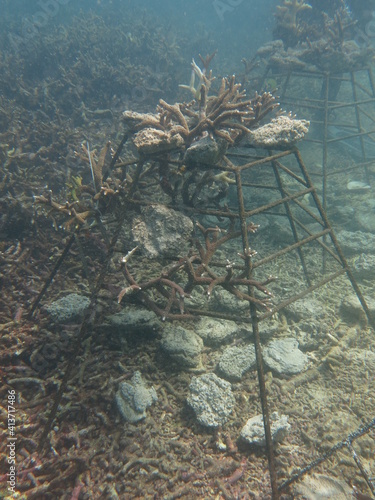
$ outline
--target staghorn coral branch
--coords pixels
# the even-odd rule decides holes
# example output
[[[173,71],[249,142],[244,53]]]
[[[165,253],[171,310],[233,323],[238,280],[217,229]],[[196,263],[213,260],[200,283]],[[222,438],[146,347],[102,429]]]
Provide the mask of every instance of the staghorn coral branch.
[[[171,105],[167,103],[162,99],[160,99],[159,104],[162,108],[166,110],[175,117],[175,118],[187,135],[189,132],[189,128],[186,120],[178,104]]]

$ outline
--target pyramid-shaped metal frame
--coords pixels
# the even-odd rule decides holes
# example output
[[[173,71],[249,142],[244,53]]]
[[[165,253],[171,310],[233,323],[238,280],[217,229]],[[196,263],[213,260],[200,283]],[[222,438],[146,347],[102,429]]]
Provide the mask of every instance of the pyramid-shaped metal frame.
[[[242,251],[244,258],[242,270],[248,278],[262,272],[262,268],[267,266],[283,256],[297,252],[298,258],[304,279],[304,288],[278,301],[276,297],[271,311],[260,311],[254,302],[249,302],[249,315],[229,314],[191,307],[189,312],[198,316],[206,315],[251,323],[257,360],[258,376],[273,498],[278,499],[279,495],[270,426],[270,422],[259,329],[259,323],[278,311],[338,278],[346,275],[361,304],[370,324],[374,327],[374,322],[365,299],[345,258],[298,149],[294,147],[288,150],[278,151],[246,149],[242,148],[230,150],[214,168],[234,175],[235,202],[232,208],[205,208],[187,209],[188,216],[208,215],[231,220],[236,219],[241,229]],[[249,240],[248,227],[249,221],[263,214],[270,218],[275,217],[287,221],[291,238],[290,243],[270,254],[258,259],[254,259]],[[92,294],[91,305],[82,324],[77,340],[77,346],[87,333],[100,289],[107,276],[108,265],[113,253],[122,222],[120,218],[110,244],[107,258]],[[322,249],[322,253],[327,254],[336,268],[328,273],[317,272],[318,265],[315,259],[311,270],[305,256],[314,245]],[[58,405],[69,378],[70,368],[76,362],[73,355],[59,390],[41,439],[40,448],[42,448],[53,422]],[[31,314],[35,311],[47,288],[77,237],[73,234],[45,286],[32,307]],[[139,176],[136,175],[131,191],[126,200],[126,206],[148,204],[156,201],[151,199],[132,199]],[[250,192],[260,193],[263,189],[274,194],[272,201],[260,205],[253,196],[249,196]],[[139,174],[145,164],[161,160],[151,156],[142,158],[135,167]],[[255,296],[256,290],[250,285],[247,292],[250,296]],[[312,223],[299,219],[301,214]],[[121,148],[129,136],[125,135]],[[111,166],[117,161],[118,155],[113,160]]]

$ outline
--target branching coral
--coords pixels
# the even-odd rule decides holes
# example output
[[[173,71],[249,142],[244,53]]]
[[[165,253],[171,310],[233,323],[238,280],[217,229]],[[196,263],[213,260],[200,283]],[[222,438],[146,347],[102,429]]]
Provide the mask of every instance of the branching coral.
[[[47,215],[52,218],[54,227],[57,229],[59,226],[55,219],[55,215],[63,215],[65,219],[63,225],[64,229],[68,229],[71,227],[79,226],[85,224],[89,216],[93,214],[93,210],[85,210],[79,208],[79,202],[75,201],[71,203],[67,202],[64,204],[60,204],[52,199],[52,193],[50,190],[46,195],[34,196],[34,203],[38,205],[42,205],[49,208]]]
[[[99,191],[102,186],[103,178],[103,170],[106,157],[108,151],[110,147],[110,142],[109,140],[101,150],[98,157],[96,157],[96,150],[91,151],[87,141],[87,144],[82,143],[81,147],[85,154],[83,155],[76,153],[76,155],[85,161],[89,163],[92,175],[94,186],[95,192]]]
[[[227,260],[226,274],[218,276],[210,266],[214,254],[223,244],[240,236],[241,232],[234,229],[233,223],[228,231],[223,233],[218,227],[212,228],[205,228],[198,222],[197,227],[203,236],[204,244],[197,237],[194,241],[195,248],[191,254],[180,259],[176,264],[164,269],[158,277],[139,283],[131,273],[128,266],[129,257],[134,253],[136,249],[132,250],[122,261],[124,275],[128,285],[120,293],[118,297],[119,303],[128,293],[136,293],[142,302],[149,308],[164,319],[169,318],[190,318],[189,311],[185,311],[184,299],[198,286],[202,286],[206,289],[206,293],[209,298],[215,287],[222,287],[238,299],[248,301],[263,309],[270,310],[270,300],[271,294],[266,287],[275,278],[271,276],[262,282],[251,278],[247,278],[244,271],[235,276],[234,271],[234,265]],[[253,287],[266,296],[265,298],[256,297],[243,290],[244,287]],[[247,227],[247,232],[254,233],[259,227],[250,222]]]
[[[208,72],[208,68],[211,61],[215,55],[216,51],[209,55],[204,58],[199,54],[202,63],[203,63],[204,68],[202,71],[199,67],[195,62],[194,58],[191,64],[192,68],[191,77],[189,85],[180,84],[179,87],[190,91],[195,99],[199,101],[201,97],[201,92],[203,84],[204,85],[207,93],[214,79],[212,75],[212,71]],[[195,87],[195,77],[198,76],[199,80],[197,87]]]
[[[253,99],[246,99],[246,93],[241,89],[241,85],[235,83],[235,77],[228,79],[223,78],[218,94],[214,96],[208,96],[206,84],[201,85],[199,102],[169,104],[161,99],[156,114],[141,114],[128,111],[124,111],[123,118],[136,132],[147,128],[152,136],[152,130],[162,131],[169,137],[178,136],[182,138],[184,146],[188,146],[195,140],[208,133],[215,137],[224,139],[230,144],[237,142],[245,135],[269,113],[278,106],[273,95],[267,92],[260,95],[256,94]],[[139,149],[143,149],[140,144]]]
[[[303,0],[283,0],[283,5],[277,7],[277,11],[276,15],[278,19],[279,25],[292,29],[297,29],[297,17],[300,12],[305,10],[313,8]]]

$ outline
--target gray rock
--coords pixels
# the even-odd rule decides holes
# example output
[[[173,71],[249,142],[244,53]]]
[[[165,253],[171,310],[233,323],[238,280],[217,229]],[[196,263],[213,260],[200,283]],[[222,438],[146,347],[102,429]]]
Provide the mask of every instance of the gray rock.
[[[161,205],[155,204],[141,208],[142,218],[136,218],[133,222],[132,232],[135,243],[140,247],[142,251],[148,258],[155,259],[161,257],[183,255],[187,253],[190,246],[189,241],[193,231],[193,223],[191,219],[181,213]]]
[[[249,316],[249,304],[247,301],[238,299],[232,294],[224,289],[216,286],[213,290],[210,300],[213,308],[224,312],[233,313],[233,310],[237,312],[239,319],[241,315]]]
[[[258,415],[249,419],[241,430],[240,437],[250,445],[265,446],[265,436],[263,419],[263,415]],[[273,412],[270,416],[271,434],[273,442],[280,442],[287,434],[291,427],[288,421],[288,417],[282,414],[280,418],[277,412]]]
[[[151,333],[156,332],[161,329],[162,323],[153,312],[143,307],[133,307],[127,305],[125,309],[120,312],[107,317],[106,320],[109,325],[121,333],[127,334],[136,333],[140,331],[144,333]]]
[[[373,197],[373,191],[369,191],[369,193],[360,205],[357,205],[356,210],[355,217],[353,221],[356,226],[355,230],[362,230],[370,233],[373,235],[375,232],[375,201]],[[347,228],[349,226],[344,226]]]
[[[90,303],[90,299],[84,296],[73,293],[55,301],[48,305],[44,308],[53,321],[57,323],[67,323],[82,320],[84,314],[88,307]]]
[[[346,255],[360,254],[364,253],[369,254],[375,254],[375,235],[368,232],[357,231],[353,232],[342,230],[337,235],[341,248]]]
[[[227,141],[220,139],[216,140],[207,135],[207,136],[193,143],[186,151],[184,157],[184,162],[188,167],[192,167],[202,165],[208,165],[212,166],[218,163],[219,161],[225,153],[227,148]]]
[[[271,341],[264,350],[263,355],[265,364],[271,369],[280,374],[294,374],[299,373],[306,368],[308,361],[308,356],[298,349],[298,341],[292,338],[285,338]]]
[[[313,297],[309,296],[308,298],[300,299],[293,303],[288,305],[285,309],[289,318],[290,317],[295,321],[299,321],[304,320],[308,317],[315,318],[315,319],[321,317],[325,314],[325,310],[323,306],[322,308],[322,303]]]
[[[366,316],[362,306],[359,301],[358,297],[354,294],[353,294],[344,298],[340,306],[340,313],[343,319],[349,323],[352,324],[359,322],[363,322],[366,323]],[[370,311],[370,314],[375,318],[375,300],[369,297],[365,297],[365,299]]]
[[[197,377],[193,377],[190,386],[190,394],[187,400],[188,404],[192,407],[200,424],[209,427],[217,427],[226,423],[233,409],[235,403],[235,399],[231,390],[231,384],[212,373],[208,373]]]
[[[358,258],[355,258],[353,265],[353,271],[357,279],[369,279],[371,280],[375,278],[375,255],[368,255],[370,254],[361,253]]]
[[[146,416],[146,409],[153,404],[158,399],[154,387],[147,388],[143,380],[140,372],[136,371],[131,379],[130,383],[125,381],[121,383],[115,396],[115,400],[118,408],[122,416],[126,421],[134,423],[145,418]]]
[[[241,346],[227,347],[219,360],[218,368],[225,378],[232,381],[240,381],[244,374],[252,369],[256,366],[256,358],[254,345]]]
[[[206,317],[204,317],[197,323],[195,327],[195,331],[203,340],[205,345],[212,346],[217,346],[226,342],[229,342],[235,336],[239,329],[235,322],[227,320],[218,320]]]
[[[164,330],[161,342],[161,347],[170,357],[174,361],[180,366],[184,368],[194,368],[196,369],[201,367],[201,354],[203,347],[203,341],[197,334],[180,326],[174,327],[170,325],[167,325]]]

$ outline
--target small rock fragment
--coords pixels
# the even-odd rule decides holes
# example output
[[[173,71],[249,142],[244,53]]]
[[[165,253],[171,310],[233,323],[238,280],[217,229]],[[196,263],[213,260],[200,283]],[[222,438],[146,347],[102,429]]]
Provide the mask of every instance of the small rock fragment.
[[[201,338],[191,330],[188,330],[180,326],[172,327],[174,326],[167,325],[164,330],[161,342],[161,347],[169,356],[169,357],[181,367],[186,368],[192,368],[196,369],[201,367],[201,354],[203,347],[203,342]]]
[[[265,362],[269,368],[280,374],[294,374],[299,373],[306,368],[308,361],[308,356],[298,349],[298,341],[292,338],[283,338],[285,339],[274,340],[270,342],[264,350],[263,356]]]
[[[315,474],[311,476],[305,476],[299,482],[294,484],[293,487],[294,498],[302,498],[306,500],[322,500],[326,499],[347,500],[353,499],[353,489],[347,484],[344,481],[337,478],[319,474]]]
[[[226,423],[233,409],[235,403],[235,399],[231,390],[231,384],[212,373],[208,373],[197,377],[193,377],[190,386],[190,394],[187,400],[188,404],[192,407],[200,424],[209,427],[217,427]]]
[[[81,320],[90,303],[90,299],[84,296],[74,293],[72,293],[64,297],[53,302],[45,307],[46,311],[54,322],[59,323],[67,323]]]
[[[143,419],[146,417],[146,409],[153,404],[158,399],[154,387],[147,388],[143,380],[140,372],[136,370],[130,382],[125,381],[121,383],[115,397],[118,408],[123,418],[127,421],[133,423]]]
[[[359,181],[354,180],[347,182],[347,189],[353,191],[360,192],[364,192],[368,191],[372,189],[371,187],[372,186],[367,183]]]
[[[227,379],[233,381],[240,381],[244,374],[252,369],[256,366],[256,360],[255,349],[253,345],[247,345],[245,346],[235,346],[226,348],[219,361],[218,367],[223,376]]]
[[[257,416],[250,418],[242,429],[240,435],[243,440],[252,445],[265,446],[265,436],[263,418],[262,414]],[[291,428],[286,415],[281,415],[279,418],[278,412],[274,412],[270,415],[271,433],[272,439],[274,442],[278,442],[282,440]]]
[[[135,243],[139,246],[142,252],[149,258],[154,259],[167,256],[183,255],[189,251],[189,240],[193,232],[193,223],[190,218],[177,211],[168,208],[162,205],[155,204],[141,208],[142,218],[136,218],[133,222],[132,232]]]
[[[205,344],[209,346],[217,346],[226,342],[230,341],[235,335],[239,329],[235,322],[227,320],[219,320],[206,317],[200,319],[200,321],[196,324],[195,329],[196,333],[202,338]]]

